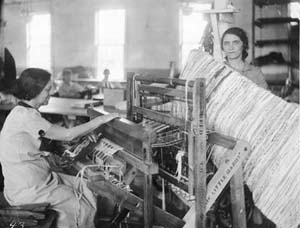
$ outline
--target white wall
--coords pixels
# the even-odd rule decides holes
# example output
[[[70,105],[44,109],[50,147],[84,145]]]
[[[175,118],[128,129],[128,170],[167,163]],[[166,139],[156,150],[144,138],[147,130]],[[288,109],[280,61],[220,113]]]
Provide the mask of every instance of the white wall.
[[[4,32],[5,45],[10,51],[15,59],[18,70],[26,68],[26,24],[27,20],[28,20],[26,16],[21,16],[21,8],[22,10],[21,4],[11,4],[4,6],[4,18],[7,23]],[[49,12],[49,5],[47,1],[42,1],[38,4],[33,4],[32,7],[38,12]]]
[[[50,12],[52,16],[52,62],[54,75],[64,67],[69,66],[81,65],[95,69],[96,49],[94,45],[94,36],[95,12],[100,9],[122,8],[126,9],[126,46],[125,67],[126,71],[145,70],[167,74],[170,61],[175,61],[179,66],[179,0],[33,0],[32,11],[37,12]],[[20,15],[20,4],[6,4],[4,13],[7,23],[5,38],[7,47],[9,48],[15,58],[19,72],[26,67],[26,17]],[[252,48],[252,1],[246,0],[232,0],[234,6],[241,11],[235,14],[234,26],[239,26],[246,30],[249,37],[250,49]],[[251,60],[251,51],[249,51],[250,55],[248,59]]]
[[[178,2],[173,0],[101,0],[44,0],[42,1],[34,1],[32,7],[32,11],[37,12],[50,12],[52,16],[52,59],[53,71],[56,75],[63,67],[69,66],[80,65],[95,68],[96,52],[94,41],[95,12],[100,9],[111,8],[126,8],[126,45],[125,68],[129,70],[142,69],[154,69],[167,71],[170,61],[178,61],[179,44],[178,37]],[[19,72],[26,67],[26,17],[22,16],[20,12],[20,4],[9,4],[5,6],[5,18],[8,22],[5,32],[5,42],[15,58]]]

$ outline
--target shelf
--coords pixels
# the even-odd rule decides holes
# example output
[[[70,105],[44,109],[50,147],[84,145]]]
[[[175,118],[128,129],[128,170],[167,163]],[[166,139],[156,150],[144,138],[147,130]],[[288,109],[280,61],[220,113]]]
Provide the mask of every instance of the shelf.
[[[266,81],[268,85],[269,86],[273,86],[284,87],[286,83],[286,81],[284,80],[266,80]],[[299,84],[295,82],[292,82],[291,86],[294,88],[299,88]]]
[[[267,84],[270,86],[285,86],[286,80],[280,79],[282,80],[266,80]]]
[[[266,63],[262,63],[258,61],[255,60],[253,64],[256,66],[260,67],[263,66],[270,66],[274,65],[279,66],[287,66],[291,67],[295,65],[296,64],[288,61],[280,62],[279,62],[275,60],[270,61]],[[260,56],[255,57],[257,58]]]
[[[278,44],[288,44],[295,43],[299,40],[282,39],[270,39],[268,40],[258,40],[255,42],[255,46],[263,47],[264,46]]]
[[[287,4],[291,2],[293,2],[293,0],[254,0],[254,4],[259,6],[260,7],[268,5],[283,4]]]
[[[276,24],[283,23],[281,24],[286,23],[295,22],[299,23],[299,19],[298,18],[284,17],[273,17],[271,18],[259,18],[255,20],[254,24],[259,27],[261,28],[263,25],[270,24]]]
[[[234,9],[225,8],[227,9],[218,9],[202,10],[193,10],[193,12],[207,14],[212,14],[227,13],[238,13],[241,11],[233,8]]]
[[[286,11],[292,2],[299,2],[299,0],[252,0],[252,9],[253,13],[252,18],[252,31],[253,51],[252,49],[253,62],[260,63],[259,65],[264,72],[272,75],[270,78],[269,84],[282,84],[282,82],[278,82],[274,75],[283,74],[290,75],[294,75],[294,69],[299,69],[299,25],[300,19],[288,16]],[[285,59],[281,59],[279,55],[275,55],[271,52],[281,52],[285,54]],[[256,57],[259,52],[264,53],[270,52],[266,56]],[[274,57],[274,61],[268,58]],[[281,80],[286,77],[280,77]],[[282,17],[278,16],[282,14]],[[286,58],[287,62],[284,61]],[[275,79],[275,82],[272,80]]]

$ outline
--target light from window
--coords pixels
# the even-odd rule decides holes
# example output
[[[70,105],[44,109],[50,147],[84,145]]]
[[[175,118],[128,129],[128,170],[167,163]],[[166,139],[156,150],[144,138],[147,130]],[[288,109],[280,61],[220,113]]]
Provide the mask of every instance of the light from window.
[[[125,10],[121,9],[117,9],[115,10],[101,10],[97,12],[96,17],[96,33],[97,57],[97,77],[103,78],[103,73],[104,69],[110,69],[109,81],[124,81],[124,56],[125,34]]]
[[[35,14],[31,16],[31,19],[27,25],[27,67],[36,67],[45,69],[50,71],[51,67],[51,21],[50,14]]]
[[[298,2],[291,2],[290,5],[290,13],[292,18],[296,18],[300,19],[300,3]]]
[[[203,13],[199,12],[202,10],[206,10],[211,8],[211,4],[189,4],[187,8],[187,6],[182,6],[180,14],[181,22],[181,62],[183,67],[185,63],[189,53],[192,49],[197,48],[199,47],[199,43],[203,35],[207,22],[204,18],[204,17]]]

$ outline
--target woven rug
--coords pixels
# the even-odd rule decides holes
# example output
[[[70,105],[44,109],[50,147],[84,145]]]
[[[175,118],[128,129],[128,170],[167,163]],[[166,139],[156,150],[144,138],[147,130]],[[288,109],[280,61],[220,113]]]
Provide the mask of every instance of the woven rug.
[[[216,61],[208,54],[198,50],[193,50],[190,54],[186,65],[181,74],[181,79],[192,80],[201,77],[206,78],[207,114],[207,127],[209,131],[213,131],[245,141],[249,143],[251,147],[251,153],[243,163],[244,180],[252,192],[255,205],[271,220],[280,228],[296,228],[300,222],[300,148],[299,105],[288,102],[259,87],[246,78],[225,65]],[[213,158],[216,165],[220,164],[227,150],[222,147],[214,146]],[[174,115],[181,118],[185,118],[185,104],[172,105]]]

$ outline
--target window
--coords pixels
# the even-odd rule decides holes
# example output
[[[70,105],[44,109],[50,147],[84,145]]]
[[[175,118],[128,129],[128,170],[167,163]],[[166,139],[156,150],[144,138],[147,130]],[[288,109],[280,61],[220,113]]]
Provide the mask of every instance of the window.
[[[114,81],[120,81],[124,80],[124,56],[125,34],[125,10],[121,9],[114,10],[101,10],[97,12],[96,17],[96,34],[97,56],[97,76],[102,79],[103,75],[103,72],[106,68],[110,70],[109,80]]]
[[[211,8],[211,4],[198,4],[194,3],[194,4],[189,3],[188,5],[183,5],[180,12],[181,26],[180,32],[181,42],[180,47],[181,45],[181,62],[183,67],[190,51],[195,48],[198,48],[206,26],[207,22],[204,18],[204,16],[202,12],[201,14],[201,10],[206,10]]]
[[[51,21],[50,14],[34,14],[31,18],[27,25],[27,67],[37,67],[49,70],[51,69]]]
[[[300,19],[300,3],[298,2],[291,2],[290,5],[290,14],[292,18],[296,18]]]

